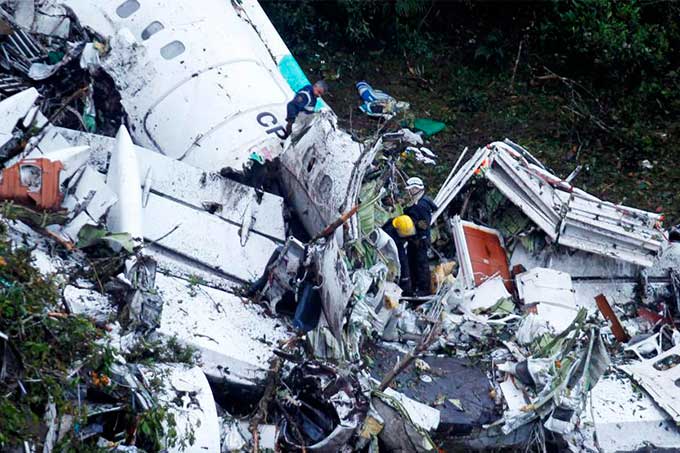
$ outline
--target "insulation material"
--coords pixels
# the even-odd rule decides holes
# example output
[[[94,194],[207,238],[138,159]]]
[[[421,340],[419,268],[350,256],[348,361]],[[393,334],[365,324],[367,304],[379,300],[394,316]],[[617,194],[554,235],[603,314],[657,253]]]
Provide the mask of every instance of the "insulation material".
[[[518,296],[525,306],[533,306],[539,319],[545,321],[554,329],[554,333],[558,334],[566,330],[576,317],[580,307],[576,302],[575,294],[569,274],[544,268],[535,268],[516,276]]]

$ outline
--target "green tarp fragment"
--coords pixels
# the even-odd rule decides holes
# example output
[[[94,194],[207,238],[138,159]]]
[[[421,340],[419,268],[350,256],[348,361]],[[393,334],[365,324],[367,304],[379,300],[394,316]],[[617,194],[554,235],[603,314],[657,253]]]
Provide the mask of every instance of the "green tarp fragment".
[[[413,124],[413,128],[419,131],[422,131],[426,137],[432,136],[444,130],[446,127],[445,123],[438,121],[425,118],[416,118]]]

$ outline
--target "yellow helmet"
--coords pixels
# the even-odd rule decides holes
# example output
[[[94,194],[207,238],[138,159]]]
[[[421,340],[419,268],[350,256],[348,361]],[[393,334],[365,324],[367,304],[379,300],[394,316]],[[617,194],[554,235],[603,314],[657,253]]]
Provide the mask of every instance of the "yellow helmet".
[[[398,235],[402,238],[413,236],[416,234],[415,226],[413,221],[410,216],[406,215],[400,215],[402,216],[395,217],[392,221],[392,225],[397,231]]]

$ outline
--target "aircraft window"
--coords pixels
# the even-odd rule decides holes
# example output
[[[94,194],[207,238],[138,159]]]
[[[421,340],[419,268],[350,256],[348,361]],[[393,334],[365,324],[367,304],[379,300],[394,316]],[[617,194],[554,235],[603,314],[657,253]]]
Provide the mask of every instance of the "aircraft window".
[[[331,198],[333,183],[332,178],[328,175],[324,175],[320,183],[319,188],[319,192],[323,200],[327,200]]]
[[[41,168],[35,165],[27,164],[20,166],[20,182],[22,186],[27,187],[29,192],[36,192],[40,190],[42,183],[42,173]]]
[[[127,0],[118,7],[116,11],[117,15],[122,18],[127,18],[134,14],[140,7],[140,3],[136,0]]]
[[[148,40],[151,36],[160,31],[164,29],[164,28],[163,24],[157,21],[155,21],[150,24],[142,31],[141,36],[143,40]]]
[[[173,41],[161,48],[160,52],[163,58],[170,60],[175,58],[183,53],[186,49],[183,43],[179,41]]]

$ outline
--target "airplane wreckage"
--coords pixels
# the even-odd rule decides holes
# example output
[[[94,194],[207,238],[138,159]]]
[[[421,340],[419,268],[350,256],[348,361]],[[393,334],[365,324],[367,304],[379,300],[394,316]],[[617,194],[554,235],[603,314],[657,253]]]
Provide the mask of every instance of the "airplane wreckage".
[[[554,174],[524,148],[508,140],[494,142],[460,158],[436,196],[430,263],[432,281],[431,296],[405,297],[399,287],[399,253],[393,240],[379,227],[410,203],[403,191],[405,148],[423,145],[423,137],[405,128],[359,143],[338,127],[333,111],[321,101],[315,114],[297,121],[289,138],[284,130],[286,102],[308,81],[256,0],[203,0],[200,6],[178,1],[0,1],[0,96],[0,196],[7,238],[13,250],[26,249],[43,276],[58,282],[61,298],[45,308],[53,318],[80,316],[94,320],[113,354],[105,371],[85,372],[82,364],[68,373],[78,389],[63,395],[71,404],[57,406],[51,399],[37,410],[38,426],[27,438],[0,436],[3,451],[58,451],[67,439],[106,451],[207,451],[438,451],[552,447],[574,451],[634,451],[646,448],[680,449],[680,387],[680,336],[674,321],[680,317],[680,248],[662,228],[662,216],[600,200]],[[1,358],[0,387],[11,400],[31,397],[25,387],[31,376],[16,352],[22,335],[0,331]],[[200,358],[190,365],[176,362],[132,363],[126,354],[150,339],[190,346]],[[155,406],[168,409],[161,428],[183,442],[143,444],[145,414]],[[263,191],[250,182],[253,151],[265,157],[268,177]],[[93,261],[114,263],[94,278],[70,277],[94,266]],[[246,291],[257,279],[260,291]]]

